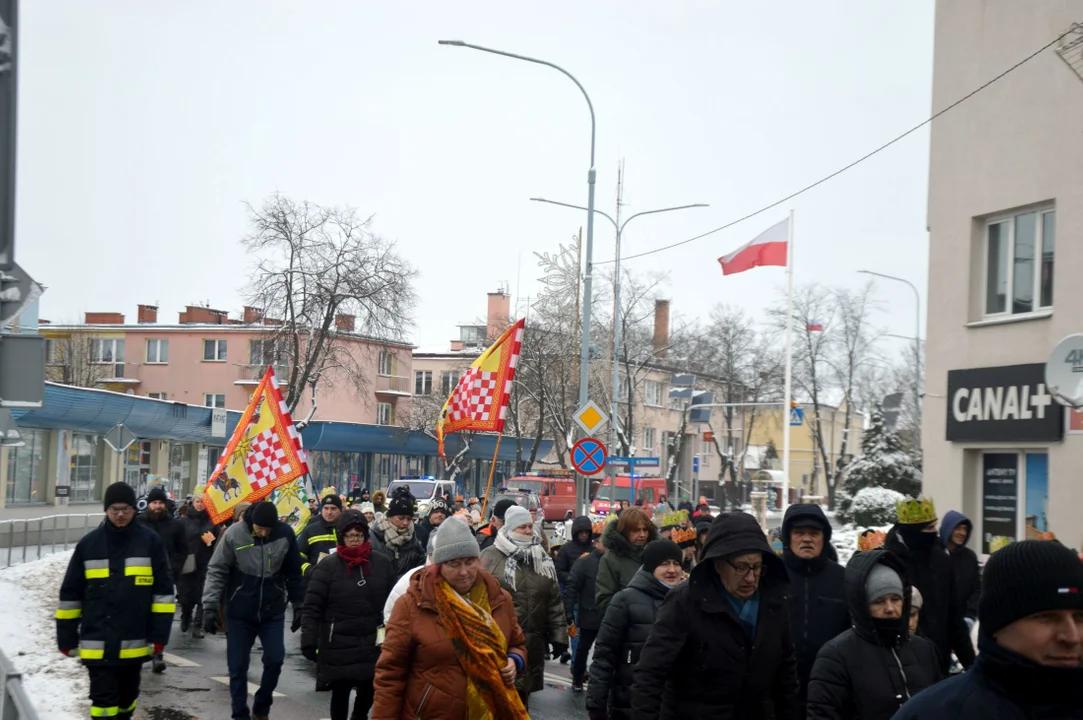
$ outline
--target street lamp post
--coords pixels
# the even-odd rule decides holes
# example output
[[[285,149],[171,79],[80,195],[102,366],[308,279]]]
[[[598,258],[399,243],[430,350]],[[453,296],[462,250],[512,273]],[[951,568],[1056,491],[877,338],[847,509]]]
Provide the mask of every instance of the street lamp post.
[[[922,412],[921,406],[920,383],[922,369],[920,345],[920,323],[921,319],[920,302],[920,294],[916,286],[911,282],[903,278],[868,270],[858,270],[859,273],[895,281],[906,284],[913,291],[915,298],[915,332],[914,336],[915,356],[915,371],[914,388],[916,420],[917,428],[914,439],[915,449],[920,449],[921,416]]]
[[[573,81],[585,98],[590,113],[591,125],[590,162],[588,172],[587,224],[583,289],[583,300],[581,318],[582,327],[580,357],[579,400],[580,407],[586,404],[589,398],[588,388],[591,330],[593,232],[596,176],[595,161],[596,120],[593,105],[588,94],[580,82],[569,72],[556,64],[540,59],[467,43],[459,40],[440,40],[437,44],[456,47],[463,47],[549,67],[558,71]],[[588,493],[589,483],[583,482],[579,492],[579,507],[576,512],[585,513],[588,502]]]
[[[607,219],[613,226],[616,232],[615,287],[614,286],[615,297],[614,304],[616,315],[614,319],[614,346],[612,376],[612,388],[610,404],[610,416],[611,436],[610,452],[615,454],[618,443],[617,413],[619,392],[619,361],[621,345],[620,298],[621,239],[624,228],[634,219],[641,216],[694,208],[708,207],[708,204],[697,203],[687,205],[668,207],[635,213],[619,224],[613,217],[601,210],[592,211]],[[533,201],[581,210],[588,210],[582,206],[539,198],[529,198]]]

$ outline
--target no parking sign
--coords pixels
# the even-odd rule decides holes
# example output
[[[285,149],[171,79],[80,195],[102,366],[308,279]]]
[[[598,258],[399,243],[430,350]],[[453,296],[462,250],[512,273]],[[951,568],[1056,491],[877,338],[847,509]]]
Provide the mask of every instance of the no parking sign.
[[[605,445],[601,442],[593,438],[584,438],[574,445],[570,453],[572,466],[582,474],[588,476],[594,475],[602,471],[606,465],[607,453]]]

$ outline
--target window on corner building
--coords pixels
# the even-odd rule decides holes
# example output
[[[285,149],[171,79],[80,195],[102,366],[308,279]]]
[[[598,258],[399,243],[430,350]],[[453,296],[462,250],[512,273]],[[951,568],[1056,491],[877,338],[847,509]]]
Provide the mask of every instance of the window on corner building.
[[[417,396],[427,396],[432,394],[432,371],[415,371],[415,387],[414,394]]]
[[[992,219],[986,223],[984,243],[985,269],[983,307],[985,316],[992,317],[1026,314],[1051,309],[1053,304],[1054,261],[1055,251],[1055,211],[1051,208],[1032,210]]]
[[[379,425],[388,426],[394,424],[394,412],[393,405],[389,403],[377,403],[377,424]]]

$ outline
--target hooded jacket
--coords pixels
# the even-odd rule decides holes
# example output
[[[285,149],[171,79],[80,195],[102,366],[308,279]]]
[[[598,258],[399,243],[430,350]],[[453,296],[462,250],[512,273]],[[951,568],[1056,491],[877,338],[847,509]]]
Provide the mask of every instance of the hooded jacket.
[[[909,698],[943,679],[938,651],[933,643],[919,636],[909,636],[910,584],[903,562],[889,552],[879,549],[855,555],[845,569],[847,604],[855,625],[826,644],[815,661],[808,689],[807,720],[889,720]],[[877,564],[883,564],[898,573],[903,582],[903,610],[895,625],[895,633],[879,632],[869,612],[865,588],[870,573]]]
[[[606,612],[595,643],[590,668],[590,681],[586,703],[588,710],[603,710],[611,720],[630,717],[633,673],[662,603],[670,589],[645,570],[639,569],[627,588],[617,593]]]
[[[632,692],[633,717],[668,720],[691,717],[718,720],[791,720],[799,715],[796,661],[785,601],[789,581],[782,561],[772,550],[754,517],[738,511],[713,523],[704,547],[703,561],[692,571],[689,581],[670,591],[638,659]],[[755,634],[751,642],[724,590],[713,560],[751,552],[762,553],[765,571],[760,580],[759,605]]]
[[[555,561],[557,576],[562,586],[566,586],[572,568],[576,561],[593,550],[593,544],[591,539],[592,525],[590,518],[585,516],[579,516],[573,520],[570,538],[561,548]],[[578,541],[578,535],[585,530],[588,539],[584,542]]]
[[[919,634],[933,641],[939,651],[943,673],[947,675],[953,650],[963,665],[968,668],[974,661],[975,654],[969,631],[964,619],[964,609],[956,589],[952,563],[945,549],[937,541],[927,550],[910,550],[896,525],[887,535],[883,549],[891,551],[904,563],[910,581],[922,593],[923,603],[919,623]]]
[[[847,606],[845,571],[837,562],[831,560],[827,549],[831,547],[831,526],[821,507],[815,504],[794,504],[787,509],[782,525],[781,539],[784,547],[783,558],[790,584],[788,602],[791,631],[795,647],[803,703],[813,665],[820,650],[826,643],[851,627],[851,615]],[[804,560],[790,550],[790,539],[793,528],[803,524],[813,524],[824,528],[824,549],[819,556],[811,560]]]
[[[941,525],[940,536],[944,548],[948,550],[952,565],[958,599],[964,610],[966,617],[976,621],[978,614],[978,604],[981,592],[981,571],[977,555],[967,544],[972,536],[973,525],[969,519],[959,512],[953,510],[946,513]],[[950,549],[949,540],[952,533],[961,524],[966,526],[967,537],[962,546],[955,549]]]
[[[597,606],[595,596],[597,575],[602,554],[599,550],[592,550],[589,554],[576,561],[565,585],[563,593],[566,617],[570,623],[573,617],[577,618],[577,627],[586,630],[596,630],[601,626],[602,615]],[[576,610],[578,605],[577,614],[573,614]]]
[[[206,509],[199,511],[189,507],[188,514],[177,521],[182,529],[187,545],[188,554],[194,560],[194,569],[191,573],[177,575],[176,580],[178,601],[183,607],[200,603],[207,568],[214,551],[214,542],[209,544],[202,538],[207,531],[217,536],[218,532]]]
[[[252,505],[220,538],[208,567],[202,603],[205,608],[215,608],[223,594],[226,601],[225,613],[227,618],[257,623],[282,617],[289,602],[300,608],[304,600],[303,577],[301,571],[301,559],[292,527],[279,520],[264,539],[253,534],[251,516],[256,505]]]
[[[596,602],[599,612],[604,614],[613,596],[628,585],[641,565],[642,547],[634,547],[617,529],[619,521],[606,522],[601,539],[606,552],[600,560],[596,583]],[[652,522],[649,526],[648,543],[656,540],[660,537],[657,529]]]

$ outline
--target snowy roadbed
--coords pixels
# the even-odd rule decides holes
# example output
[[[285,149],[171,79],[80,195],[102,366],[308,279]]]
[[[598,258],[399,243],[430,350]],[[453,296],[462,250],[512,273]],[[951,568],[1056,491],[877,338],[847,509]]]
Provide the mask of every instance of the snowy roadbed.
[[[54,616],[61,582],[72,552],[67,551],[0,570],[0,606],[3,610],[0,625],[0,649],[21,673],[24,687],[40,717],[52,720],[80,720],[85,717],[88,689],[87,674],[77,660],[64,657],[57,649]]]

